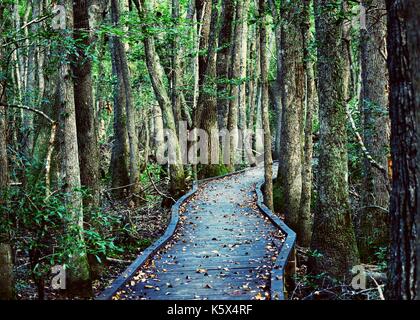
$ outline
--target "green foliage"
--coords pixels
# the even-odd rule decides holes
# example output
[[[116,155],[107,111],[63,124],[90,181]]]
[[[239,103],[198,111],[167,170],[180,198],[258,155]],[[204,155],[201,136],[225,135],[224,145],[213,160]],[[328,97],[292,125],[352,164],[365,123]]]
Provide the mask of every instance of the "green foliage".
[[[283,214],[285,213],[285,199],[283,190],[281,188],[280,184],[275,182],[273,185],[273,197],[274,211],[278,213]]]
[[[376,264],[378,265],[379,269],[381,272],[385,272],[387,270],[388,264],[388,260],[389,248],[387,247],[379,247],[375,250],[377,251],[374,253],[377,260]]]

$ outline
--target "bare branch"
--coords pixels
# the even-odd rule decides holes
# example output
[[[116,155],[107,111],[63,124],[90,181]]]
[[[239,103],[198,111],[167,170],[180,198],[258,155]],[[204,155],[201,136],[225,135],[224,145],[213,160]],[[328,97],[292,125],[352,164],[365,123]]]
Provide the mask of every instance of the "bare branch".
[[[22,105],[15,105],[0,103],[0,106],[8,108],[14,108],[21,109],[33,112],[39,115],[40,115],[50,122],[53,126],[56,122],[54,120],[42,111],[41,110],[26,106]]]

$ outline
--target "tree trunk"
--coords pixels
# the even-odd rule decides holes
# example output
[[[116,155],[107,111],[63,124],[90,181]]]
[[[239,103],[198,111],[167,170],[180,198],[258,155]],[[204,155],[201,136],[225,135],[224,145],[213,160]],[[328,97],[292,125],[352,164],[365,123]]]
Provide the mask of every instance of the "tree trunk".
[[[118,80],[118,100],[116,102],[121,104],[121,109],[125,108],[127,132],[129,147],[129,180],[131,192],[134,196],[140,193],[139,174],[140,163],[138,145],[138,136],[136,130],[136,113],[134,108],[131,88],[129,71],[125,48],[119,37],[114,36],[112,37],[113,45],[113,61],[115,65],[113,67],[116,72],[116,76]],[[118,25],[120,18],[120,8],[117,0],[111,0],[111,11],[112,21],[114,25]],[[134,199],[138,199],[136,196]],[[137,200],[133,202],[139,202]]]
[[[305,82],[303,52],[303,37],[301,28],[302,20],[303,2],[300,0],[296,0],[289,2],[282,2],[280,10],[282,22],[281,49],[283,53],[281,56],[281,69],[282,113],[280,151],[278,177],[276,182],[278,191],[282,196],[283,204],[277,204],[281,212],[285,214],[288,225],[293,229],[297,230],[302,188],[302,130]]]
[[[240,144],[241,151],[239,153],[241,162],[247,165],[247,154],[249,151],[245,142],[245,131],[247,128],[246,114],[247,104],[247,89],[246,91],[247,84],[246,80],[247,74],[247,68],[248,60],[247,62],[248,39],[248,15],[250,4],[250,0],[243,0],[243,16],[241,20],[237,21],[237,23],[240,23],[242,31],[240,56],[240,76],[238,90],[238,117],[239,115],[238,123],[238,127],[241,133],[240,138],[241,139]]]
[[[236,6],[236,11],[234,31],[234,40],[231,61],[230,80],[234,83],[231,85],[230,98],[228,120],[228,128],[230,135],[230,159],[229,170],[234,171],[237,160],[237,151],[239,140],[238,128],[239,96],[241,84],[240,83],[241,78],[242,48],[243,39],[248,36],[244,34],[244,21],[248,14],[249,1],[237,1]]]
[[[84,207],[87,208],[91,206],[97,207],[99,204],[99,154],[93,94],[92,73],[92,63],[91,59],[86,52],[89,45],[91,45],[91,38],[89,34],[89,18],[88,3],[83,0],[78,0],[73,3],[74,13],[74,24],[75,30],[74,36],[77,47],[77,56],[72,66],[74,81],[75,102],[76,114],[80,172],[81,182],[83,187],[88,188],[89,196],[84,198]]]
[[[309,49],[311,33],[310,30],[310,5],[313,0],[304,0],[304,10],[302,14],[303,21],[302,26],[304,57],[304,63],[306,83],[305,88],[306,112],[304,134],[304,144],[302,168],[302,191],[299,216],[298,241],[302,246],[308,247],[310,244],[312,228],[311,202],[312,196],[312,166],[313,144],[312,134],[313,124],[313,117],[315,98],[315,88],[313,67],[313,63],[310,54]]]
[[[359,263],[357,247],[350,212],[348,193],[348,182],[346,118],[343,77],[344,73],[344,60],[342,48],[343,23],[340,19],[338,14],[341,9],[331,0],[315,0],[315,19],[318,49],[318,89],[319,105],[320,139],[319,146],[320,150],[318,180],[318,203],[315,213],[311,249],[317,251],[321,256],[310,258],[310,264],[314,273],[324,272],[334,278],[339,279],[350,275],[351,268]],[[325,10],[326,6],[330,10]]]
[[[67,285],[68,293],[73,295],[88,296],[92,296],[92,287],[86,253],[83,232],[83,212],[82,197],[80,191],[81,186],[76,121],[74,89],[74,85],[69,62],[71,57],[64,46],[61,50],[62,58],[60,66],[59,99],[61,110],[60,121],[60,125],[63,137],[63,142],[61,150],[62,154],[62,166],[63,188],[66,195],[65,201],[69,217],[66,226],[66,232],[69,239],[67,245],[68,254],[67,264],[68,268],[67,273]],[[62,0],[61,4],[65,6],[66,12],[66,28],[61,31],[63,38],[70,42],[73,30],[73,1],[69,0]]]
[[[219,138],[217,134],[216,138],[213,134],[217,133],[217,98],[215,93],[217,89],[215,80],[216,78],[216,57],[218,21],[218,15],[217,0],[212,0],[212,14],[210,26],[209,42],[207,64],[201,89],[196,113],[197,117],[197,123],[200,129],[204,130],[207,134],[208,138],[207,151],[201,150],[201,152],[207,152],[207,164],[203,164],[199,173],[199,178],[207,178],[220,175],[219,156]]]
[[[34,107],[37,103],[38,91],[36,77],[36,43],[32,42],[29,47],[27,53],[28,54],[27,61],[27,83],[24,102],[25,101],[25,105]],[[30,163],[32,159],[32,155],[34,144],[34,116],[32,112],[28,111],[23,111],[23,126],[22,153],[25,162]],[[39,18],[40,12],[40,1],[32,0],[28,6],[30,5],[32,9],[32,20]],[[36,22],[30,26],[30,31],[32,34],[36,34],[38,29],[38,24]]]
[[[185,190],[185,177],[183,165],[183,159],[179,142],[176,132],[176,125],[169,95],[164,82],[165,74],[158,55],[156,51],[153,35],[148,35],[145,33],[147,35],[144,39],[146,62],[154,91],[162,112],[165,123],[169,133],[167,146],[172,150],[168,154],[170,168],[171,188],[171,192],[175,197],[181,195]],[[151,8],[153,8],[153,1],[147,0],[133,0],[136,6],[140,17],[141,18],[151,12]]]
[[[172,70],[171,74],[172,90],[172,104],[176,125],[177,130],[179,129],[179,125],[182,120],[182,115],[181,96],[179,91],[181,87],[181,58],[178,51],[180,50],[179,44],[180,38],[177,33],[172,40]],[[175,24],[174,28],[178,27],[180,15],[180,7],[179,0],[172,0],[172,18]]]
[[[0,300],[9,300],[14,299],[14,289],[13,270],[12,251],[8,227],[9,218],[6,210],[2,209],[2,207],[7,207],[7,192],[9,181],[7,147],[7,116],[6,107],[1,104],[6,104],[6,78],[2,77],[0,80]],[[6,70],[5,60],[3,60],[3,36],[0,40],[0,75]],[[2,2],[0,5],[0,19],[4,22],[4,14],[5,6]],[[3,22],[0,25],[0,34],[3,34]]]
[[[366,0],[361,2],[366,11],[366,25],[361,28],[362,102],[364,140],[365,146],[373,158],[384,168],[388,168],[389,128],[388,105],[388,79],[385,53],[386,51],[386,27],[385,4],[384,0]],[[357,234],[358,246],[362,262],[369,262],[369,257],[373,257],[379,247],[386,247],[389,242],[388,228],[389,224],[389,215],[386,211],[389,203],[388,184],[388,176],[384,174],[365,160],[364,165],[364,184],[362,196],[362,209],[360,213],[360,223]]]
[[[410,300],[419,299],[418,275],[420,257],[418,253],[419,247],[418,225],[419,213],[418,201],[419,193],[419,169],[416,160],[418,156],[418,117],[419,103],[418,92],[419,88],[418,75],[419,71],[418,52],[419,26],[418,15],[419,5],[418,1],[398,0],[387,0],[386,5],[388,13],[388,35],[387,39],[388,57],[388,65],[390,84],[390,96],[389,103],[391,122],[391,138],[392,172],[393,181],[390,203],[391,245],[388,289],[387,294],[389,299],[397,299]]]
[[[264,192],[264,201],[267,207],[271,210],[273,210],[273,188],[272,153],[271,136],[269,116],[268,68],[268,60],[266,52],[267,42],[267,34],[265,12],[265,0],[259,0],[260,28],[260,60],[261,66],[262,102],[262,118],[264,133],[264,175],[265,179]]]
[[[232,49],[232,22],[234,18],[234,0],[228,0],[223,2],[222,15],[223,15],[221,28],[220,30],[218,47],[220,48],[217,54],[217,86],[218,98],[217,102],[218,112],[218,124],[219,130],[223,129],[227,129],[227,125],[229,102],[229,85],[228,85],[230,61]]]
[[[420,55],[418,45],[420,42],[420,3],[415,0],[407,0],[406,15],[408,47],[410,56],[411,70],[411,78],[413,85],[413,90],[415,97],[415,105],[416,115],[414,120],[416,124],[416,143],[417,141],[416,176],[417,185],[416,194],[416,213],[415,222],[417,230],[416,231],[416,259],[417,263],[415,268],[417,273],[416,280],[416,299],[420,301],[420,213],[419,209],[420,199],[420,191],[419,187],[420,175],[420,154],[419,150],[420,138],[420,64]]]
[[[112,71],[116,79],[114,86],[114,138],[111,161],[112,189],[114,187],[113,196],[120,199],[127,197],[127,189],[121,187],[129,185],[128,152],[128,141],[126,105],[126,92],[124,86],[124,81],[122,73],[121,58],[120,59],[121,49],[124,50],[120,41],[117,36],[112,36],[110,40],[111,53]],[[113,2],[114,22],[115,20],[115,5],[117,4]]]

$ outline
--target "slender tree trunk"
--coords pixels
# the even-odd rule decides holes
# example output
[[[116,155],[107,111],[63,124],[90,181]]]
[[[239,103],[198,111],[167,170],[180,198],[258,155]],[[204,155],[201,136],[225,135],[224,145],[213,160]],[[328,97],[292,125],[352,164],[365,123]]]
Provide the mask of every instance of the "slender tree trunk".
[[[248,88],[249,100],[249,114],[247,126],[249,129],[254,130],[255,126],[255,118],[256,94],[257,90],[256,89],[258,81],[257,68],[256,64],[259,63],[257,50],[259,50],[259,46],[257,44],[259,41],[257,25],[253,31],[253,37],[255,40],[250,42],[249,56],[250,64],[248,71],[249,81],[248,85],[249,89]]]
[[[13,271],[12,250],[8,227],[9,218],[7,212],[7,211],[2,208],[7,207],[7,192],[9,181],[7,146],[7,116],[6,107],[1,104],[6,104],[6,78],[2,77],[0,80],[0,300],[9,300],[14,299],[14,288]],[[6,71],[3,48],[3,38],[0,38],[0,74]],[[3,34],[3,27],[5,4],[0,3],[0,19],[3,23],[0,23],[0,34]]]
[[[172,104],[176,125],[177,131],[179,128],[179,124],[182,120],[182,110],[180,93],[179,91],[181,87],[181,61],[180,56],[178,52],[180,48],[179,45],[180,38],[177,33],[172,40],[172,70],[171,74],[172,88]],[[179,24],[180,12],[180,7],[179,0],[172,0],[172,18],[175,24],[175,28]]]
[[[361,2],[366,12],[366,25],[362,25],[361,32],[362,99],[363,124],[364,128],[364,143],[371,156],[384,168],[388,168],[389,129],[388,106],[388,79],[385,53],[386,51],[386,29],[385,0],[366,0]],[[389,215],[386,211],[389,203],[388,184],[388,176],[384,174],[365,160],[364,165],[364,184],[362,196],[362,209],[360,213],[360,225],[358,229],[357,236],[359,251],[362,261],[367,262],[380,247],[386,247],[389,242],[388,228],[389,224]]]
[[[242,43],[244,38],[248,36],[244,34],[244,28],[243,20],[247,18],[249,1],[237,1],[236,6],[236,11],[234,31],[234,39],[231,62],[230,78],[234,83],[231,85],[230,98],[228,120],[228,129],[230,133],[230,159],[229,170],[234,171],[237,160],[237,151],[239,140],[238,128],[239,96],[241,84],[240,85],[242,54]]]
[[[36,77],[37,68],[36,67],[36,43],[35,41],[30,44],[28,49],[27,72],[27,85],[25,95],[25,104],[29,106],[34,106],[37,101],[38,91]],[[24,159],[24,161],[30,163],[32,158],[32,154],[34,146],[34,117],[32,112],[28,111],[23,111],[23,129],[22,152]],[[32,8],[32,19],[38,19],[40,12],[40,1],[33,0],[29,3]],[[34,23],[29,27],[31,34],[36,34],[38,29],[38,24]]]
[[[261,65],[262,101],[262,118],[264,133],[264,175],[265,179],[264,192],[264,201],[269,209],[273,210],[273,185],[272,156],[271,135],[269,117],[269,110],[268,65],[268,61],[266,52],[267,42],[267,31],[265,14],[266,14],[265,0],[259,0],[260,26],[260,57]]]
[[[74,81],[75,101],[79,155],[80,174],[82,186],[88,189],[90,196],[84,198],[84,204],[85,208],[99,205],[99,154],[93,94],[92,71],[92,62],[87,53],[88,47],[91,43],[91,38],[89,32],[89,18],[88,3],[83,0],[78,0],[73,3],[74,13],[74,23],[75,31],[74,36],[77,46],[77,56],[72,66]]]
[[[240,158],[246,165],[247,161],[247,146],[245,143],[245,137],[244,135],[247,128],[246,114],[247,104],[247,89],[246,91],[247,84],[246,80],[248,63],[247,59],[248,39],[248,15],[250,4],[250,0],[243,0],[243,16],[241,20],[236,22],[241,24],[242,34],[241,40],[240,63],[240,84],[238,87],[238,127],[241,133],[240,138],[241,139],[240,144],[241,151],[240,152]]]
[[[388,289],[387,294],[389,299],[397,299],[410,300],[419,299],[418,275],[419,269],[419,237],[418,231],[419,209],[418,203],[419,195],[419,162],[416,162],[418,155],[418,141],[419,100],[418,96],[419,84],[418,80],[419,66],[418,41],[419,37],[418,2],[405,0],[387,0],[386,5],[388,13],[388,35],[387,39],[389,76],[390,82],[390,96],[389,103],[391,123],[392,178],[393,177],[390,205],[391,239],[391,246]]]
[[[282,57],[283,53],[281,47],[282,49],[282,25],[279,20],[280,20],[280,16],[277,3],[273,0],[269,0],[270,8],[275,26],[274,32],[276,49],[276,85],[272,86],[277,88],[276,92],[273,92],[275,99],[278,103],[276,110],[276,129],[274,145],[274,158],[279,161],[280,158],[280,148],[282,121],[282,92],[281,88],[282,84]]]
[[[82,199],[80,191],[81,185],[80,177],[79,156],[77,139],[76,116],[74,98],[74,85],[69,62],[70,58],[68,51],[63,47],[61,51],[62,58],[60,66],[59,97],[61,112],[60,119],[61,129],[63,136],[63,144],[61,149],[62,155],[62,166],[63,188],[66,195],[65,201],[69,217],[67,222],[66,229],[68,237],[67,249],[69,254],[67,263],[68,267],[66,284],[69,293],[84,296],[92,296],[92,289],[83,234],[83,210]],[[61,3],[66,8],[66,28],[61,31],[62,37],[67,41],[71,41],[73,30],[73,1],[69,0],[62,0]]]
[[[232,49],[232,22],[234,18],[234,10],[235,8],[233,0],[228,0],[223,2],[222,13],[222,24],[220,30],[218,47],[220,48],[217,54],[217,82],[218,102],[217,100],[218,108],[218,125],[219,129],[227,129],[227,125],[229,102],[229,85],[228,85],[230,61]]]
[[[124,80],[122,72],[121,59],[121,50],[125,51],[122,44],[117,36],[112,36],[110,40],[111,51],[112,71],[116,79],[114,86],[114,140],[112,152],[111,163],[112,187],[115,188],[114,195],[117,198],[123,198],[127,196],[126,189],[120,187],[129,185],[128,152],[128,142],[126,103],[127,98],[126,95]],[[113,0],[113,18],[114,24],[118,24],[118,16],[115,16],[115,11],[118,4]]]
[[[275,129],[274,138],[274,147],[273,154],[275,159],[279,161],[280,153],[280,148],[281,126],[282,128],[281,121],[282,106],[281,97],[281,89],[279,85],[279,81],[276,79],[270,83],[270,94],[271,100],[274,106],[275,116],[275,117],[278,122],[276,125]]]
[[[115,66],[116,75],[118,80],[119,91],[121,94],[119,101],[124,109],[125,107],[127,132],[129,145],[129,180],[132,194],[136,195],[140,193],[139,174],[140,161],[139,161],[138,138],[136,130],[136,113],[134,108],[131,88],[129,71],[125,48],[119,37],[113,37],[113,51]],[[120,18],[120,8],[117,0],[111,0],[111,11],[112,21],[114,25],[118,25]]]
[[[315,85],[314,80],[313,65],[310,54],[309,49],[311,35],[310,28],[310,5],[313,0],[305,0],[304,5],[302,29],[303,39],[305,77],[306,83],[305,88],[306,112],[304,134],[304,144],[302,168],[302,191],[299,218],[298,240],[301,245],[306,247],[310,245],[312,226],[311,206],[312,180],[312,166],[313,144],[312,134],[313,124],[313,117],[315,98]]]
[[[283,53],[281,56],[281,69],[282,113],[280,152],[278,176],[276,183],[278,188],[277,192],[281,193],[283,201],[279,206],[280,211],[286,215],[286,221],[291,228],[297,230],[300,206],[302,187],[302,137],[305,81],[303,51],[302,47],[303,41],[303,36],[301,28],[302,20],[303,2],[300,0],[295,0],[290,2],[282,2],[280,10],[282,22],[282,28],[281,49]]]
[[[311,250],[316,250],[321,256],[310,258],[310,264],[314,273],[324,272],[336,279],[342,279],[350,274],[351,268],[359,263],[356,241],[351,219],[348,192],[347,142],[343,74],[344,60],[342,48],[343,22],[339,20],[338,11],[341,11],[332,0],[315,0],[315,19],[318,49],[318,86],[320,133],[320,147],[318,182],[318,202],[315,214],[311,246]]]

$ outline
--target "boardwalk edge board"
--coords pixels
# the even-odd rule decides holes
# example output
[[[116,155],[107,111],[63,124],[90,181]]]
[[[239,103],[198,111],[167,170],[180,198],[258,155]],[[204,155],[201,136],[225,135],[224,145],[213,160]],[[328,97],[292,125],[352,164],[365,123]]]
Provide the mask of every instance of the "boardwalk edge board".
[[[263,181],[258,184],[256,188],[257,198],[257,204],[260,209],[276,227],[286,234],[286,239],[282,244],[275,263],[272,269],[271,276],[271,300],[286,300],[285,278],[286,268],[289,260],[294,259],[294,248],[296,240],[296,233],[291,229],[276,215],[264,204],[264,198],[262,189],[265,182]]]
[[[182,204],[197,192],[199,184],[228,177],[246,172],[253,168],[247,168],[242,170],[220,176],[205,179],[194,182],[191,190],[179,199],[171,208],[171,220],[164,234],[151,245],[142,252],[134,261],[115,281],[94,299],[96,300],[111,300],[114,295],[127,283],[142,266],[172,238],[177,228],[179,221],[179,210]]]

